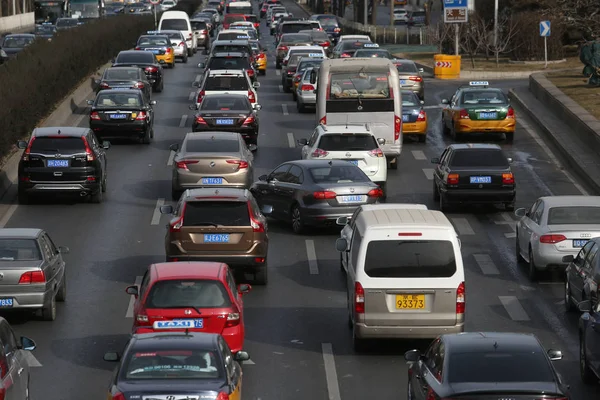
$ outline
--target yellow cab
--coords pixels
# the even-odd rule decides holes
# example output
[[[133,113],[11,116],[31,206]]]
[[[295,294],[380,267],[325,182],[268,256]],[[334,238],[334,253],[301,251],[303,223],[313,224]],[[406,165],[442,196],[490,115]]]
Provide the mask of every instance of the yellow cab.
[[[251,40],[250,44],[253,50],[255,61],[257,65],[257,69],[260,75],[265,75],[266,73],[268,62],[267,53],[258,40]]]
[[[171,68],[175,68],[175,53],[170,38],[164,34],[162,35],[157,31],[148,31],[147,34],[139,37],[136,45],[135,50],[140,50],[149,51],[155,54],[156,58],[159,63],[164,64]]]
[[[422,143],[426,142],[428,125],[427,116],[424,106],[424,101],[420,100],[417,94],[409,90],[402,90],[402,132],[403,136],[412,136]]]

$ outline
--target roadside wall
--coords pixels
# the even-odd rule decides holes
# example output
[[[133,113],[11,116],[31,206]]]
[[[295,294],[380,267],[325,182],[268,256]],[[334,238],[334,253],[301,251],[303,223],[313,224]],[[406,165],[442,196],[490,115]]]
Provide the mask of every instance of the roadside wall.
[[[25,30],[29,28],[33,29],[35,24],[34,21],[34,13],[27,13],[14,15],[0,18],[0,32],[9,32]]]

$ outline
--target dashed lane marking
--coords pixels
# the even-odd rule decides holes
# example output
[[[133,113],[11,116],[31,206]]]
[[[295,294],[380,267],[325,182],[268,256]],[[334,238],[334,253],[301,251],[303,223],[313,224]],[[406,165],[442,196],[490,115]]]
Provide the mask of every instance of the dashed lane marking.
[[[6,213],[5,213],[0,221],[0,228],[4,228],[5,226],[9,221],[12,216],[15,212],[18,206],[18,204],[11,204]]]
[[[161,215],[160,211],[160,207],[164,205],[165,199],[160,197],[157,201],[153,214],[151,222],[151,225],[158,225],[160,222]]]
[[[503,212],[499,214],[502,217],[503,221],[496,221],[494,220],[493,222],[498,225],[507,225],[514,231],[512,232],[503,234],[507,238],[516,238],[516,224],[517,222],[512,218],[510,214],[506,212]]]
[[[491,258],[488,254],[473,254],[474,258],[476,262],[482,271],[483,274],[488,275],[498,275],[499,271]]]
[[[278,85],[279,91],[281,93],[283,93],[283,85]]]
[[[196,75],[194,82],[192,82],[192,86],[196,86],[194,85],[200,82],[199,81],[201,80],[201,74],[197,74],[199,75]]]
[[[339,384],[333,352],[331,343],[322,343],[322,350],[325,370],[327,387],[328,391],[328,395],[329,400],[341,400]]]
[[[289,115],[288,108],[287,104],[282,104],[282,111],[284,116],[285,116]]]
[[[459,235],[474,235],[474,232],[467,219],[465,218],[459,217],[455,217],[457,218],[451,218],[453,224],[457,231],[458,231]]]
[[[276,76],[280,76],[281,75],[281,71],[280,70],[276,70]]]
[[[426,168],[422,168],[423,172],[428,180],[433,180],[434,176],[434,169]]]
[[[290,148],[294,148],[296,147],[296,143],[295,140],[294,135],[292,132],[288,132],[287,135],[288,140],[288,144]]]
[[[197,92],[194,91],[190,92],[190,93],[188,97],[189,102],[190,101],[194,99],[196,93]]]
[[[173,164],[174,159],[176,152],[172,150],[171,149],[167,163],[167,166],[172,166]]]
[[[413,157],[417,160],[426,160],[426,157],[423,151],[419,150],[413,150],[412,153]]]
[[[188,117],[188,115],[186,114],[184,115],[182,115],[179,125],[180,129],[181,128],[185,127]]]
[[[249,360],[243,361],[242,364],[245,365],[256,365],[256,363],[250,359]]]
[[[135,297],[131,295],[130,294],[130,298],[125,318],[133,318],[134,305],[135,301]],[[141,283],[143,277],[141,276],[137,276],[135,280],[135,281],[134,285],[138,287],[142,284]]]
[[[309,270],[311,275],[315,275],[319,274],[319,272],[316,253],[315,249],[314,242],[313,240],[306,240],[306,245],[307,257],[309,265]]]
[[[499,296],[499,300],[512,320],[517,321],[529,321],[530,319],[528,315],[522,306],[519,300],[514,296]]]

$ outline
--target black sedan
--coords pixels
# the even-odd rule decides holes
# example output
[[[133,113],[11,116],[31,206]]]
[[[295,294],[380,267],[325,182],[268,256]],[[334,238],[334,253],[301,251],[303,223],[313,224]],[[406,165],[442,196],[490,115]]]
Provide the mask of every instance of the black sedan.
[[[260,105],[253,106],[246,95],[234,94],[208,94],[203,99],[201,103],[197,109],[195,105],[191,105],[190,109],[198,111],[195,116],[193,124],[193,132],[212,131],[220,131],[237,132],[241,134],[247,144],[257,144],[259,128],[259,119],[257,113],[261,107]]]
[[[49,23],[42,23],[44,24],[39,24],[35,26],[35,35],[37,38],[51,40],[54,35],[56,32],[56,28],[53,24]]]
[[[119,366],[115,370],[108,391],[108,398],[117,399],[156,399],[237,399],[241,398],[242,380],[242,370],[239,362],[249,360],[249,355],[241,350],[234,355],[221,335],[197,332],[173,333],[168,332],[169,328],[179,328],[181,324],[192,320],[164,321],[161,328],[167,332],[138,334],[132,335],[128,342],[122,355],[116,352],[109,352],[104,355],[104,361],[119,362]]]
[[[342,160],[299,160],[281,164],[269,174],[260,176],[258,181],[253,184],[250,190],[262,208],[273,218],[292,223],[294,233],[302,233],[307,226],[333,226],[339,217],[350,217],[358,207],[364,204],[373,204],[378,202],[384,195],[383,191],[376,184],[372,182],[358,166]]]
[[[580,304],[582,301],[589,300],[595,305],[598,301],[598,296],[600,285],[600,257],[596,257],[600,247],[600,237],[596,237],[591,239],[584,245],[576,256],[568,255],[562,257],[563,263],[569,263],[565,271],[565,303],[566,311],[570,312],[574,310],[576,305]],[[594,357],[596,358],[600,357],[600,353]]]
[[[598,361],[600,358],[600,338],[598,330],[600,323],[600,306],[596,298],[595,300],[584,300],[577,305],[579,310],[583,313],[579,320],[579,345],[580,349],[579,354],[579,365],[581,378],[584,383],[589,384],[597,383],[600,378],[600,365]]]
[[[105,70],[101,78],[96,81],[97,87],[97,92],[109,89],[138,89],[142,91],[149,100],[152,92],[152,87],[143,70],[138,67],[113,67]]]
[[[100,91],[97,95],[95,100],[89,100],[88,104],[92,106],[90,113],[90,128],[95,132],[96,136],[100,141],[106,138],[134,138],[138,139],[145,144],[149,144],[154,135],[153,127],[154,117],[152,106],[156,104],[156,101],[149,101],[147,97],[138,89],[109,89]]]
[[[163,70],[162,66],[158,61],[153,53],[145,51],[126,50],[128,51],[121,51],[113,61],[112,66],[115,67],[138,67],[143,68],[145,73],[155,92],[162,92],[164,87],[163,74]]]
[[[4,37],[2,42],[1,47],[4,50],[8,57],[13,57],[24,50],[28,46],[32,44],[35,41],[36,37],[34,34],[9,34]]]
[[[561,379],[552,362],[563,358],[559,350],[545,350],[537,338],[531,334],[488,332],[468,332],[464,333],[443,335],[434,340],[425,353],[421,354],[418,350],[411,350],[405,353],[405,358],[410,364],[408,370],[408,399],[440,399],[453,398],[529,400],[538,399],[554,399],[569,400],[568,386]]]
[[[440,210],[445,211],[450,205],[463,204],[503,204],[506,210],[514,211],[516,194],[516,185],[510,164],[512,160],[506,156],[500,146],[489,144],[452,144],[447,147],[439,158],[434,158],[430,161],[436,165],[433,176],[433,194],[434,200],[438,201]]]

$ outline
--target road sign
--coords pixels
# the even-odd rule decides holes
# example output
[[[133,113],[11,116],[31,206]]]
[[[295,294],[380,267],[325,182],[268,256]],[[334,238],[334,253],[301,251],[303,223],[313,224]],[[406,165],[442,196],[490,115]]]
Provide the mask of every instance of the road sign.
[[[464,23],[468,22],[468,9],[465,7],[458,7],[450,8],[444,7],[444,23]]]
[[[160,0],[149,0],[152,5],[156,5],[160,4]]]
[[[444,0],[444,8],[467,8],[468,6],[468,0]]]
[[[436,67],[447,68],[453,67],[452,66],[452,62],[439,61],[435,63]]]
[[[540,32],[540,36],[543,37],[547,37],[551,36],[551,22],[549,21],[541,21],[539,26]]]

